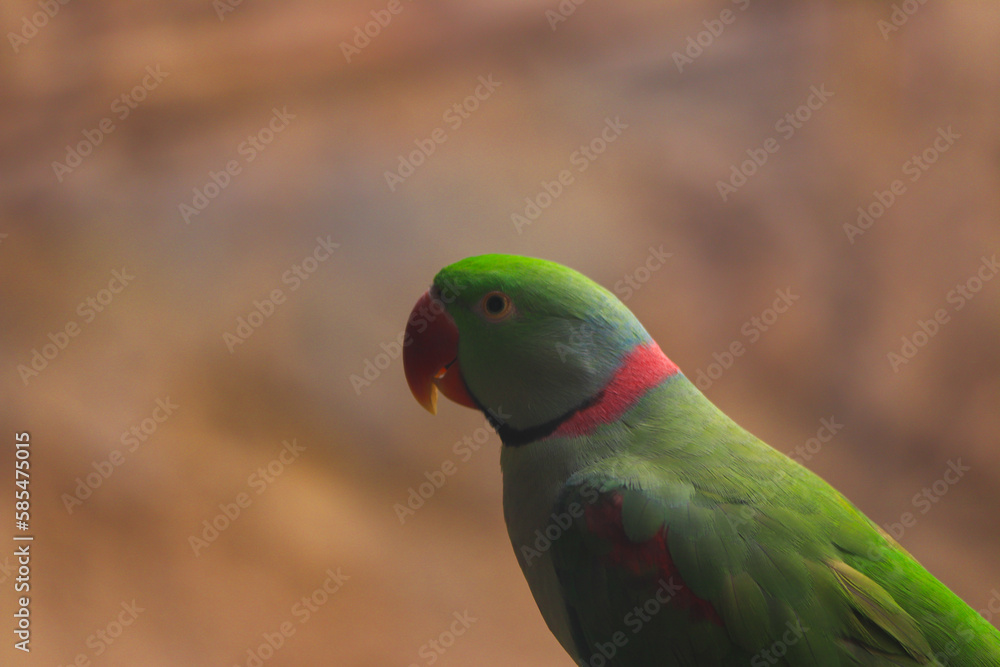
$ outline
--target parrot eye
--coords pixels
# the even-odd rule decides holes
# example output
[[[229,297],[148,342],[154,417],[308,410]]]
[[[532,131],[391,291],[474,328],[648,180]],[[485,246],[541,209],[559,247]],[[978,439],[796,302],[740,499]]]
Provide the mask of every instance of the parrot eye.
[[[481,301],[481,308],[487,319],[495,321],[502,319],[509,315],[513,308],[510,298],[504,293],[497,291],[493,291],[485,294]]]

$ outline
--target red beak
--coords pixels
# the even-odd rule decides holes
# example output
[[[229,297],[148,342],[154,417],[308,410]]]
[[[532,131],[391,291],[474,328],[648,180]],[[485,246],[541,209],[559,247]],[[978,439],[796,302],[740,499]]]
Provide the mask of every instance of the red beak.
[[[434,415],[437,410],[437,389],[441,390],[445,396],[459,404],[472,408],[478,407],[466,388],[457,359],[459,334],[458,330],[449,314],[445,311],[444,304],[431,293],[437,291],[433,288],[420,297],[410,314],[405,332],[403,357],[404,373],[412,394],[421,405]]]

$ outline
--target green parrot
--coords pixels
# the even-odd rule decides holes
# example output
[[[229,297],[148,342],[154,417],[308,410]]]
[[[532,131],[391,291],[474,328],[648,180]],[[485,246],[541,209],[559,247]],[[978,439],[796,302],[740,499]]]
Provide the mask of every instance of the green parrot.
[[[458,404],[482,410],[502,439],[503,505],[508,533],[518,561],[545,622],[575,663],[588,667],[751,666],[904,666],[1000,667],[1000,632],[916,562],[904,548],[821,478],[744,430],[712,404],[661,350],[633,314],[608,290],[568,267],[540,259],[495,254],[467,258],[441,270],[409,316],[404,339],[404,371],[412,394],[434,414],[438,389]]]

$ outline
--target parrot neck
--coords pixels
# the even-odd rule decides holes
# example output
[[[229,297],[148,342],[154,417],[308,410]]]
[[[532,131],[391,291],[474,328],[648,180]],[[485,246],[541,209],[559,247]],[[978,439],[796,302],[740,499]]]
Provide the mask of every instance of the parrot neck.
[[[679,369],[661,350],[654,340],[637,345],[626,354],[606,385],[598,393],[567,413],[540,425],[523,429],[515,429],[491,419],[496,430],[505,446],[520,446],[549,436],[562,437],[571,437],[588,435],[602,425],[616,421],[650,389],[679,373]]]

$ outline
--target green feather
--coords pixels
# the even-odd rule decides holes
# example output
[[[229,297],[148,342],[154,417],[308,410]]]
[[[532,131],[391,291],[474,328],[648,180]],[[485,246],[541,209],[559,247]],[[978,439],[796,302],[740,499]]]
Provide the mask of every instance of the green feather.
[[[925,570],[914,558],[822,479],[741,428],[720,411],[685,377],[678,373],[645,393],[621,418],[580,437],[549,436],[503,449],[504,511],[515,552],[548,625],[579,664],[628,667],[733,666],[897,666],[1000,667],[1000,632]],[[653,339],[615,295],[577,272],[544,260],[490,254],[464,260],[441,271],[434,281],[459,332],[458,359],[465,385],[481,406],[508,414],[506,424],[523,430],[547,423],[595,401],[628,351]],[[512,314],[501,322],[483,316],[482,299],[499,289],[513,302]]]

